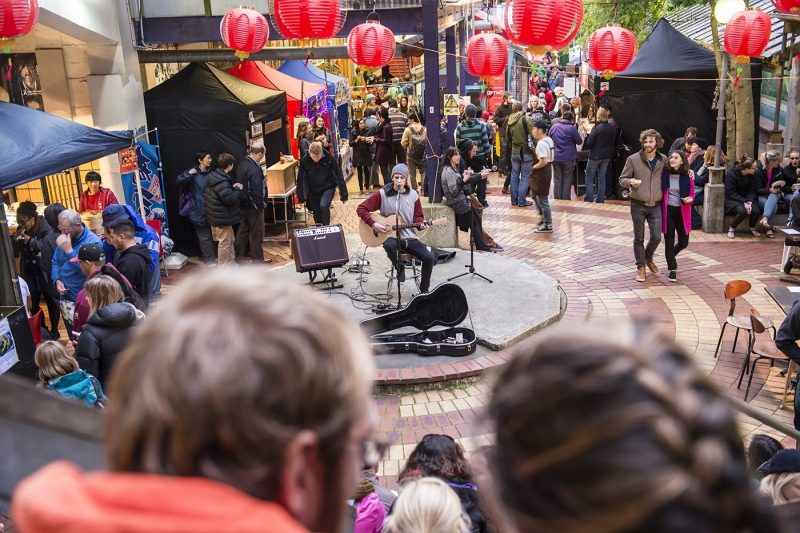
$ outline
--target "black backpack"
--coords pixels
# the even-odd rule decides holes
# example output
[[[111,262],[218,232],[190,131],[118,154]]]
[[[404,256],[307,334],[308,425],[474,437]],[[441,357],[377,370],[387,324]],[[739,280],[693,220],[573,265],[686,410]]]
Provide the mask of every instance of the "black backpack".
[[[129,285],[115,269],[108,268],[104,265],[101,269],[101,273],[112,277],[121,286],[124,296],[124,301],[133,305],[138,310],[143,312],[147,309],[143,299],[134,288]]]
[[[416,133],[412,127],[411,130],[411,139],[409,151],[409,156],[416,161],[420,161],[424,159],[424,155],[427,138],[425,132],[424,127],[420,126]]]

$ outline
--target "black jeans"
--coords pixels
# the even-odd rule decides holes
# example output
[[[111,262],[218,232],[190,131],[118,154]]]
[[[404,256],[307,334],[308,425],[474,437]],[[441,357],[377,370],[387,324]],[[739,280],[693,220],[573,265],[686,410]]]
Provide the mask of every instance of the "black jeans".
[[[476,249],[480,251],[491,251],[491,248],[488,246],[483,237],[484,233],[482,227],[482,218],[471,206],[470,211],[456,215],[456,224],[461,230],[465,231],[469,229]]]
[[[423,292],[428,292],[430,285],[430,279],[435,261],[434,257],[426,245],[416,238],[407,238],[400,241],[400,252],[409,254],[418,259],[422,262],[421,277],[419,289]],[[384,242],[383,246],[389,259],[397,270],[404,267],[396,263],[398,251],[397,238],[391,237]]]
[[[776,343],[777,347],[792,361],[800,365],[800,348],[794,341],[789,343]],[[794,412],[794,428],[800,430],[800,397],[798,393],[800,390],[800,386],[797,386],[795,392],[795,396],[794,403],[795,407]]]
[[[369,188],[370,180],[370,166],[360,166],[362,165],[356,167],[357,171],[359,187],[360,191]]]
[[[383,184],[384,186],[392,182],[391,177],[391,169],[389,164],[380,164],[379,167],[381,173],[383,177]]]
[[[668,269],[672,271],[677,269],[676,256],[689,245],[689,236],[685,230],[681,207],[667,206],[667,230],[665,236],[665,253]],[[677,233],[677,244],[675,243],[676,237]]]
[[[646,261],[652,259],[661,239],[661,230],[662,226],[661,213],[661,205],[650,206],[646,206],[642,203],[635,200],[631,200],[631,216],[633,224],[634,236],[633,246],[636,264],[637,268],[645,267]],[[650,233],[648,242],[646,248],[644,244],[645,224],[646,222]]]
[[[482,171],[486,164],[486,160],[485,156],[476,156],[471,159],[471,161],[469,166],[477,175]],[[475,193],[479,200],[482,204],[485,203],[487,180],[483,179],[479,179],[475,188]]]
[[[728,215],[734,215],[734,217],[730,224],[730,228],[736,228],[743,220],[749,216],[749,227],[754,229],[761,216],[761,210],[756,200],[751,205],[751,213],[748,215],[744,205],[740,205],[728,210]]]
[[[245,254],[245,249],[249,246],[251,260],[255,262],[264,262],[263,247],[264,233],[265,229],[264,220],[264,212],[257,209],[241,209],[241,220],[235,240],[235,249],[237,257],[242,260]]]
[[[307,201],[307,205],[314,215],[314,219],[317,224],[328,225],[330,224],[330,209],[332,202],[334,193],[336,189],[330,188],[318,193],[309,193]]]
[[[215,251],[216,247],[213,240],[210,226],[204,226],[196,224],[193,224],[200,248],[202,260],[206,263],[213,263],[215,259]]]
[[[44,298],[46,304],[51,325],[51,328],[46,328],[46,324],[42,323],[41,325],[50,331],[56,331],[58,328],[60,317],[60,307],[58,302],[47,289],[41,291],[37,290],[31,290],[32,309],[31,314],[35,314],[40,308],[39,302],[42,297]]]
[[[406,163],[406,149],[402,146],[401,141],[393,141],[392,147],[395,160],[394,164],[401,163]]]

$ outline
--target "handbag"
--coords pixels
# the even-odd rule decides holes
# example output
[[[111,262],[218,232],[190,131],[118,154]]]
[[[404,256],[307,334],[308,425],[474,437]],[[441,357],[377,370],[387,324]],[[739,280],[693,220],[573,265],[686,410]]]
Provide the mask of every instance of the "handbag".
[[[179,215],[185,217],[190,216],[194,206],[194,200],[192,195],[188,187],[179,190],[179,197],[178,201],[179,207]]]

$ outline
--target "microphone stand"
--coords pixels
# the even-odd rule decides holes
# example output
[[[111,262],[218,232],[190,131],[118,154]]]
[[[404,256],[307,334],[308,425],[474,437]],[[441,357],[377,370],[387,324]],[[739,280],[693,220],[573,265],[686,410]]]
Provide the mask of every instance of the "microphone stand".
[[[475,243],[474,226],[475,208],[469,200],[470,206],[471,223],[470,228],[470,263],[464,266],[468,269],[468,271],[449,278],[447,280],[448,282],[467,275],[477,276],[490,283],[494,281],[477,272],[474,265],[474,253]]]
[[[402,309],[401,284],[399,273],[401,268],[405,269],[405,265],[401,265],[400,259],[401,255],[401,243],[399,211],[400,205],[400,189],[395,189],[397,194],[395,218],[395,229],[397,245],[396,250],[396,262],[395,262],[397,273],[396,277],[397,287],[397,309]]]

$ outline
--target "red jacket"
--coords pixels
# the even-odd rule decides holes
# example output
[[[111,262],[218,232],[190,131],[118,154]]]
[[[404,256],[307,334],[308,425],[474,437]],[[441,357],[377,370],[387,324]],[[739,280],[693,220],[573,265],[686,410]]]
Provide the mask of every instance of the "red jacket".
[[[88,189],[82,192],[80,196],[78,212],[82,213],[86,211],[101,211],[109,205],[115,204],[119,203],[115,195],[110,189],[104,188],[100,186],[96,195],[89,195]]]
[[[290,516],[287,511],[276,503],[255,499],[229,486],[203,478],[163,476],[150,474],[101,472],[83,473],[70,463],[61,461],[48,465],[21,482],[17,487],[12,498],[12,517],[20,533],[39,533],[54,532],[65,533],[94,532],[115,533],[217,533],[223,531],[242,533],[308,533],[307,529]]]

